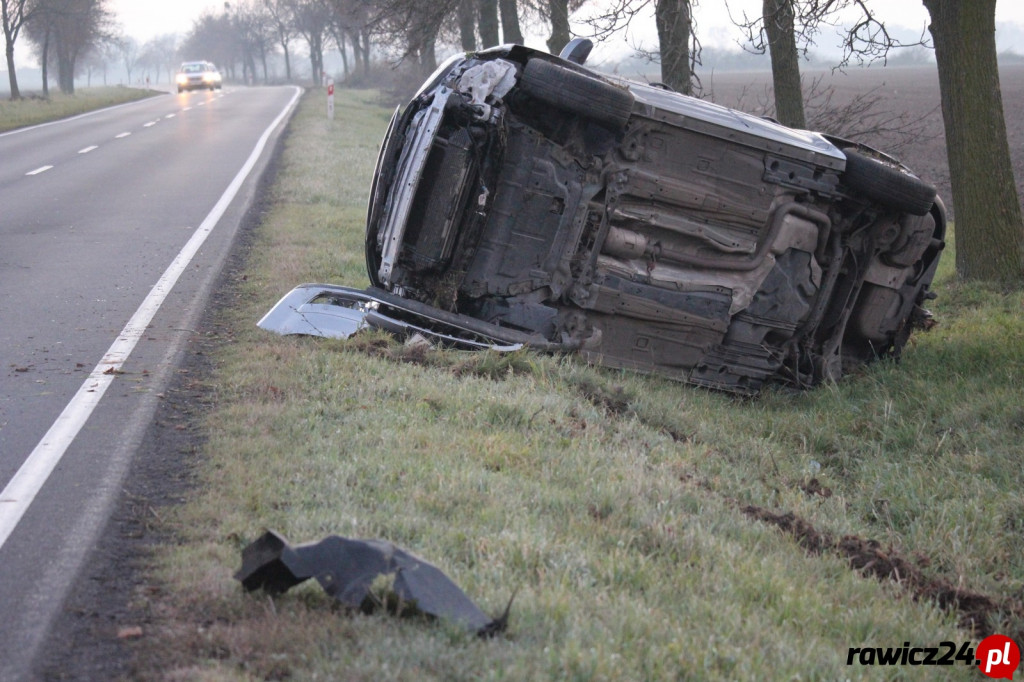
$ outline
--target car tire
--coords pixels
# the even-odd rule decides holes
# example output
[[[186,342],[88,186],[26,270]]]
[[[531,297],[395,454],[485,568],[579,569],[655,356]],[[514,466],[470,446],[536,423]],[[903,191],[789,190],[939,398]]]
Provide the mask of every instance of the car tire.
[[[629,91],[586,74],[536,57],[527,63],[520,80],[520,85],[524,92],[536,99],[558,108],[596,121],[614,129],[623,129],[632,111],[634,99]]]
[[[934,187],[898,167],[867,156],[851,149],[845,149],[846,160],[846,169],[843,175],[843,184],[869,200],[898,211],[920,216],[926,215],[934,205],[937,192]]]

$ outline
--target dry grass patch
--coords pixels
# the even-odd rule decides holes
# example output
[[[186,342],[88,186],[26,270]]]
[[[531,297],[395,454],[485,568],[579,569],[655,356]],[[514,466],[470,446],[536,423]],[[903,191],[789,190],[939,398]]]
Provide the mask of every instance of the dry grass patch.
[[[18,100],[0,99],[0,132],[38,124],[81,114],[94,110],[164,94],[156,91],[142,89],[121,87],[97,87],[93,88],[79,88],[75,95],[68,95],[58,92],[52,92],[47,98],[31,93],[24,93],[23,98]]]

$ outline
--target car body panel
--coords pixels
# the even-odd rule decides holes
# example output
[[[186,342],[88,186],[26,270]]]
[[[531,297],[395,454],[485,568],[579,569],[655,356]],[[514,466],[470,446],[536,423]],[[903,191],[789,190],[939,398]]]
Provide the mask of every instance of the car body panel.
[[[381,291],[361,290],[335,285],[310,283],[298,286],[283,297],[256,325],[261,328],[284,335],[303,335],[330,338],[348,338],[365,329],[378,329],[409,337],[417,334],[429,341],[466,349],[490,349],[498,351],[511,351],[520,349],[528,342],[543,343],[542,338],[531,339],[523,336],[521,341],[511,341],[503,337],[501,328],[492,329],[500,335],[491,337],[488,333],[491,329],[469,318],[463,319],[437,311],[425,310],[414,302],[402,301]]]
[[[678,125],[720,139],[739,142],[773,153],[780,153],[838,170],[844,169],[846,156],[823,136],[817,133],[788,128],[771,120],[728,108],[708,101],[690,97],[684,97],[663,88],[635,82],[619,81],[626,83],[638,104],[645,108],[644,113],[649,117],[667,119],[673,114]]]
[[[771,121],[647,85],[602,76],[580,66],[522,46],[508,46],[451,58],[428,80],[404,110],[396,111],[381,149],[367,213],[366,257],[372,295],[424,329],[443,322],[445,336],[484,334],[489,343],[524,343],[544,349],[574,350],[603,365],[652,372],[704,386],[744,394],[755,394],[767,380],[809,387],[881,356],[898,355],[911,331],[929,316],[923,305],[944,244],[945,212],[933,189],[892,158],[867,147],[814,132],[791,130]]]

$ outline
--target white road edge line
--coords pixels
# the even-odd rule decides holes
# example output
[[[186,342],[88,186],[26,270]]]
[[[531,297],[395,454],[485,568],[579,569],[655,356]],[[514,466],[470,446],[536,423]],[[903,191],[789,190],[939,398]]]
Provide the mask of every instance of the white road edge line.
[[[16,129],[2,133],[0,133],[0,138],[15,135],[45,127],[56,125],[73,121],[83,118],[125,107],[137,105],[152,100],[151,96],[145,98],[94,110],[66,118]]]
[[[154,286],[102,359],[0,494],[0,549],[4,545],[26,511],[94,410],[175,284],[223,215],[254,167],[272,133],[294,106],[302,91],[297,89],[295,95],[263,133],[247,160],[218,201]]]
[[[24,175],[31,176],[39,174],[49,170],[55,166],[49,165],[45,165],[43,166],[28,172]]]

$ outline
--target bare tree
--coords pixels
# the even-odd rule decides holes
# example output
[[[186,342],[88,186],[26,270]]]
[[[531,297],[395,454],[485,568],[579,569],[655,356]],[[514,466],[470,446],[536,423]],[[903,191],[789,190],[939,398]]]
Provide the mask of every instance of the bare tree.
[[[799,56],[796,39],[794,9],[792,0],[763,0],[762,21],[770,55],[776,104],[776,115],[779,121],[785,125],[801,129],[807,128],[802,95]]]
[[[433,72],[437,67],[436,46],[439,40],[455,41],[461,0],[438,0],[428,3],[421,0],[386,0],[376,4],[376,10],[371,20],[374,34],[397,54],[397,63],[411,62],[417,65],[418,76],[423,77]],[[478,10],[480,6],[473,0]]]
[[[123,36],[115,41],[119,56],[128,78],[128,85],[132,85],[132,75],[139,61],[140,55],[140,48],[138,42],[133,38],[129,36]]]
[[[995,0],[922,0],[931,17],[930,31],[935,46],[954,207],[956,211],[957,271],[961,278],[1012,282],[1019,286],[1024,282],[1024,221],[1011,165],[999,79],[995,41]]]
[[[160,82],[161,70],[167,74],[167,82],[172,82],[174,69],[177,56],[177,36],[173,34],[164,34],[155,37],[146,42],[142,47],[139,56],[139,63],[145,68],[153,70],[155,78],[154,82]]]
[[[254,82],[257,78],[257,69],[256,62],[259,61],[262,67],[264,83],[268,79],[267,55],[274,40],[272,18],[264,3],[254,0],[242,0],[234,5],[229,17],[238,47],[238,57],[242,64],[244,82]]]
[[[369,28],[371,15],[368,5],[361,0],[327,0],[331,10],[330,32],[342,57],[346,77],[350,76],[348,53],[350,46],[355,70],[360,72],[365,78],[369,73],[370,49]]]
[[[696,34],[692,10],[697,0],[617,0],[613,4],[606,6],[601,12],[586,19],[594,39],[605,39],[617,32],[625,29],[638,20],[644,21],[653,10],[658,34],[658,48],[655,52],[642,45],[635,45],[633,50],[650,61],[660,63],[662,84],[684,94],[693,94],[695,82],[699,84],[694,73],[695,66],[699,63],[700,47]]]
[[[506,44],[523,44],[524,40],[521,28],[519,14],[519,8],[516,0],[498,0],[502,34],[502,42]]]
[[[547,17],[551,27],[551,32],[547,42],[548,49],[553,54],[559,54],[563,47],[570,41],[571,37],[569,22],[569,18],[571,11],[570,0],[543,0],[547,13]]]
[[[84,73],[86,80],[86,87],[92,87],[92,79],[94,72],[100,71],[104,68],[103,59],[103,53],[100,45],[88,50],[85,54],[80,57],[79,62],[80,68]]]
[[[51,58],[56,62],[59,86],[63,93],[73,94],[77,59],[112,36],[111,28],[112,16],[106,7],[106,0],[34,0],[33,18],[26,28],[28,38],[40,49],[44,73],[44,93],[47,89],[48,69]]]
[[[235,68],[239,53],[237,36],[227,12],[217,15],[206,13],[193,22],[193,26],[182,42],[179,48],[179,57],[186,61],[202,59],[212,61],[227,71],[230,78],[235,78]]]
[[[118,64],[120,60],[119,44],[120,36],[108,38],[102,43],[91,49],[80,59],[80,70],[85,74],[87,87],[93,87],[92,78],[97,77],[102,79],[102,85],[107,86],[112,66]]]
[[[290,7],[287,0],[263,0],[264,6],[270,18],[270,24],[277,42],[281,46],[285,61],[286,81],[292,79],[289,43],[295,35],[291,18]]]
[[[477,7],[478,29],[481,42],[484,48],[492,47],[499,44],[500,40],[499,35],[499,23],[498,4],[497,0],[477,0]]]
[[[20,90],[18,85],[14,60],[15,45],[21,30],[31,18],[33,13],[29,0],[0,0],[0,14],[2,21],[5,44],[6,62],[9,79],[10,93],[10,100],[16,100],[20,98]]]
[[[457,10],[457,16],[459,31],[460,45],[463,51],[467,52],[476,50],[477,46],[476,35],[476,3],[472,0],[459,0],[459,4]]]
[[[842,56],[835,67],[841,69],[853,62],[863,63],[886,58],[891,49],[923,44],[923,38],[914,42],[902,42],[892,36],[866,0],[763,0],[761,16],[750,17],[744,13],[741,18],[732,20],[735,24],[745,30],[750,49],[756,53],[767,53],[771,56],[776,115],[783,124],[799,128],[807,127],[807,118],[804,110],[799,63],[801,56],[806,56],[823,26],[831,25],[842,11],[857,10],[856,18],[841,31]]]
[[[692,24],[691,0],[655,0],[655,17],[658,34],[662,82],[669,87],[677,91],[688,95],[692,93],[692,82],[691,73],[692,69],[690,47]]]
[[[319,84],[322,79],[324,63],[324,51],[333,14],[332,6],[325,0],[288,0],[291,10],[294,29],[306,41],[309,53],[313,81]]]

